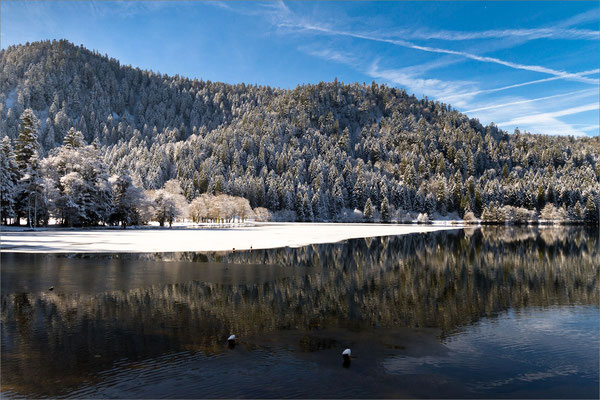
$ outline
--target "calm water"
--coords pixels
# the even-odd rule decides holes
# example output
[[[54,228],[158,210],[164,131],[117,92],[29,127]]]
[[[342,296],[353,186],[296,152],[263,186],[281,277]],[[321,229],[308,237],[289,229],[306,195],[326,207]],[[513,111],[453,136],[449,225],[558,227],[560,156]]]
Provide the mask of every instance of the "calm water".
[[[211,397],[397,397],[599,398],[600,309],[599,304],[600,244],[598,232],[564,228],[487,228],[349,241],[337,244],[222,254],[166,253],[134,255],[59,255],[1,254],[1,377],[3,397],[184,398]],[[352,347],[353,361],[344,368],[341,351]],[[232,350],[224,341],[233,332],[240,338]]]

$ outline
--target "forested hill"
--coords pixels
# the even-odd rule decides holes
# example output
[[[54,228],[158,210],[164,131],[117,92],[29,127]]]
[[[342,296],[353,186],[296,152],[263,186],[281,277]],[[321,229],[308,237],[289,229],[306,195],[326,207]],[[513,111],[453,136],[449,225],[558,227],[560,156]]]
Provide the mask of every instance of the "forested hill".
[[[375,84],[344,84],[337,82],[303,85],[291,90],[243,84],[233,85],[166,75],[122,65],[116,60],[62,40],[12,46],[0,52],[0,127],[2,135],[15,139],[19,132],[19,119],[24,110],[31,107],[40,121],[39,138],[42,156],[61,144],[70,127],[82,132],[87,143],[97,142],[111,173],[127,173],[147,189],[160,188],[169,179],[178,178],[189,201],[203,192],[231,194],[248,198],[253,207],[264,206],[273,211],[293,210],[299,219],[332,219],[346,209],[381,211],[400,210],[443,214],[471,211],[477,216],[507,204],[537,212],[550,202],[575,218],[590,200],[597,203],[600,190],[600,139],[544,136],[520,133],[508,134],[492,125],[485,126],[444,104],[411,96],[403,90]]]

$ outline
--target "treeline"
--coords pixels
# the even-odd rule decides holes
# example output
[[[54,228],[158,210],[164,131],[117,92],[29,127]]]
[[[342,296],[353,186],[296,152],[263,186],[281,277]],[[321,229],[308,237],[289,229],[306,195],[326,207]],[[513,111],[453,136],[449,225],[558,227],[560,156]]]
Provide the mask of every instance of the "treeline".
[[[40,154],[45,156],[62,143],[71,128],[81,132],[86,142],[95,144],[111,175],[127,174],[144,190],[160,190],[169,180],[177,179],[188,202],[205,193],[247,198],[252,208],[266,208],[278,218],[302,221],[355,219],[394,220],[422,216],[422,220],[456,214],[460,217],[505,220],[538,217],[548,203],[575,222],[586,218],[596,224],[600,187],[600,138],[553,137],[523,133],[508,134],[492,124],[485,126],[441,103],[408,95],[405,91],[383,85],[345,84],[337,82],[303,85],[291,90],[241,84],[231,85],[164,75],[120,65],[118,61],[64,41],[45,41],[0,50],[0,132],[13,140],[19,135],[19,118],[28,107],[40,118]]]
[[[141,225],[155,219],[162,227],[166,222],[171,226],[176,219],[190,218],[195,222],[243,222],[246,218],[256,216],[247,199],[225,195],[213,196],[205,194],[188,203],[177,180],[168,180],[162,189],[145,191],[136,184],[128,174],[109,176],[107,166],[100,155],[97,143],[86,144],[82,133],[71,128],[66,134],[63,145],[50,151],[46,158],[40,159],[39,154],[38,136],[39,122],[31,109],[23,111],[20,121],[20,133],[16,140],[14,151],[10,138],[6,137],[2,139],[0,150],[0,181],[1,221],[6,226],[10,221],[17,226],[24,217],[30,227],[47,225],[51,217],[64,226],[89,226],[101,224],[122,225]],[[258,216],[264,216],[263,210],[257,210]]]

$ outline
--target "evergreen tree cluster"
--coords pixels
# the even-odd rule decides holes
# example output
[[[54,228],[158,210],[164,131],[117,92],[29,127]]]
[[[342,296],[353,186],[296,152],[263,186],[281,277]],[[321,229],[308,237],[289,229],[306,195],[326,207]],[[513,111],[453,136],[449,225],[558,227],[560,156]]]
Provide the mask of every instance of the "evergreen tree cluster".
[[[168,180],[160,190],[142,190],[128,174],[108,175],[108,168],[101,156],[96,142],[87,145],[82,133],[72,128],[66,134],[63,145],[50,151],[46,158],[38,160],[38,122],[32,110],[27,108],[21,116],[20,131],[14,151],[10,138],[5,136],[0,143],[0,164],[2,168],[0,192],[2,204],[2,224],[7,225],[10,219],[17,226],[25,217],[29,226],[47,225],[51,216],[63,226],[89,226],[101,224],[121,225],[124,229],[127,225],[142,225],[153,219],[163,226],[167,222],[171,227],[176,218],[190,217],[194,222],[229,222],[242,221],[255,214],[247,199],[223,194],[213,196],[205,193],[195,198],[191,205],[187,202],[180,184],[176,179]],[[264,212],[258,209],[258,214],[264,216]]]
[[[97,143],[87,146],[82,133],[71,128],[65,136],[63,146],[52,149],[46,158],[39,160],[38,127],[39,123],[31,109],[25,109],[20,119],[20,130],[15,142],[14,151],[10,138],[6,136],[2,139],[0,150],[1,178],[2,223],[6,225],[11,218],[17,225],[25,217],[29,226],[46,225],[51,216],[55,217],[59,223],[69,226],[90,226],[117,220],[120,203],[118,196],[113,196],[114,187],[109,180],[108,169],[100,153]],[[137,206],[143,196],[139,195],[135,200]]]
[[[51,156],[60,143],[66,148],[70,131],[82,132],[84,142],[91,143],[107,166],[107,174],[127,175],[147,189],[158,190],[170,180],[177,179],[188,202],[205,193],[212,195],[224,194],[248,199],[251,208],[263,207],[301,221],[336,219],[355,208],[375,219],[394,220],[410,212],[431,216],[451,213],[502,220],[535,217],[549,204],[563,211],[547,215],[565,215],[570,219],[590,218],[598,207],[600,190],[600,137],[581,138],[534,135],[517,131],[510,135],[491,124],[487,127],[442,103],[409,95],[403,90],[376,84],[343,84],[337,81],[303,86],[290,90],[243,84],[233,85],[166,75],[122,65],[116,60],[62,40],[39,42],[10,47],[0,52],[0,135],[15,140],[19,137],[19,120],[28,107],[39,121],[39,154]],[[23,155],[5,163],[11,171],[30,154],[16,149]],[[79,216],[90,221],[97,217]]]

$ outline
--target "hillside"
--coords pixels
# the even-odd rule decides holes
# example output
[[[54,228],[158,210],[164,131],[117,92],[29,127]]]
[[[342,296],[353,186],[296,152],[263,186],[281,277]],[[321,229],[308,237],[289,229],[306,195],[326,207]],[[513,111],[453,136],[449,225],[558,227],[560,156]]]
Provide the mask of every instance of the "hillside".
[[[538,212],[548,203],[563,208],[561,216],[581,219],[587,202],[597,202],[600,191],[600,138],[553,137],[520,133],[509,134],[492,125],[485,126],[444,104],[412,96],[401,90],[383,85],[333,82],[299,86],[292,91],[244,84],[234,85],[163,75],[122,65],[116,60],[63,41],[45,41],[10,47],[0,52],[0,134],[15,140],[19,131],[19,118],[25,109],[32,108],[40,122],[39,140],[42,156],[61,144],[71,126],[82,133],[88,143],[96,142],[111,174],[126,173],[146,189],[159,189],[170,179],[178,178],[188,201],[203,193],[225,193],[248,198],[252,207],[265,207],[273,211],[293,210],[299,220],[325,220],[335,218],[346,209],[364,210],[368,203],[376,213],[399,210],[442,214],[471,211],[478,217],[506,205]]]

